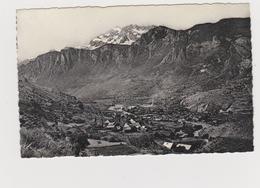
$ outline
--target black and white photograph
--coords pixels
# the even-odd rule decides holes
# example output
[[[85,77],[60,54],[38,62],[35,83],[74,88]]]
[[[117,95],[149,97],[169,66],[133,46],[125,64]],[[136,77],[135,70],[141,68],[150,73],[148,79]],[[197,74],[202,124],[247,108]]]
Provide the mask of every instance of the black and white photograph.
[[[254,152],[253,126],[252,61],[251,24],[249,4],[220,4],[195,4],[144,6],[130,6],[47,8],[16,9],[17,71],[18,77],[20,154],[21,158],[81,157],[98,156],[169,155],[173,156],[180,154],[188,155],[206,153],[210,154],[217,153]]]

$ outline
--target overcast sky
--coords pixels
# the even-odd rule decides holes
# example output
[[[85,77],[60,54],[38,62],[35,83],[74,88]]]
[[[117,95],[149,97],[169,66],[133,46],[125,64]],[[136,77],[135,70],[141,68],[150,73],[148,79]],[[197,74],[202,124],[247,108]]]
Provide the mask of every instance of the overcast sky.
[[[104,8],[98,7],[70,8],[54,9],[39,9],[17,10],[17,20],[18,60],[22,60],[36,57],[38,55],[53,50],[60,50],[65,47],[75,47],[87,45],[90,40],[96,36],[109,30],[114,27],[118,26],[122,27],[130,24],[147,25],[163,25],[175,29],[187,29],[198,23],[212,22],[216,22],[223,18],[236,17],[249,17],[249,4],[218,4],[208,5],[184,5],[162,6],[135,6],[113,7]]]

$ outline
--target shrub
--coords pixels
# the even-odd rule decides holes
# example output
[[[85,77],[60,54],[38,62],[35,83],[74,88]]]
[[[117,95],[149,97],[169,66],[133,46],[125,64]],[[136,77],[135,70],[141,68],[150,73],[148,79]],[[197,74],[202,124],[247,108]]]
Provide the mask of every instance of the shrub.
[[[62,156],[73,155],[73,148],[72,144],[64,139],[54,140],[53,139],[49,134],[45,133],[42,129],[38,128],[32,129],[21,128],[20,132],[21,156],[24,157],[47,157]]]

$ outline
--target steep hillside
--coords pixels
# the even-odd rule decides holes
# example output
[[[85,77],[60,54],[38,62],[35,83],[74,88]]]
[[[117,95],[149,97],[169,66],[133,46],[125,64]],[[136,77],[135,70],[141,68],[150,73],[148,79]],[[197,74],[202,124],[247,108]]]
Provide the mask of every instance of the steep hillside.
[[[70,96],[61,92],[43,88],[36,86],[28,81],[27,79],[21,78],[19,81],[19,109],[20,113],[21,157],[49,157],[69,155],[75,155],[78,143],[81,138],[87,143],[87,136],[86,129],[90,124],[93,119],[100,112],[90,105],[85,105],[74,96]]]
[[[44,124],[51,124],[55,125],[59,123],[63,123],[67,124],[72,123],[82,122],[90,118],[92,114],[97,112],[93,107],[84,105],[80,100],[73,96],[68,95],[58,91],[54,91],[53,89],[47,89],[36,86],[31,83],[26,79],[19,79],[19,105],[20,115],[21,127],[26,127],[31,128],[43,125]]]

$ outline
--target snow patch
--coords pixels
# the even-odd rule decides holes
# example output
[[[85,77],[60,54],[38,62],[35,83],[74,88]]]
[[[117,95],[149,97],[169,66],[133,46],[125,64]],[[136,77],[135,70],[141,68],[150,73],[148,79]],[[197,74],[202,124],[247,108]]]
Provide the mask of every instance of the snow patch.
[[[146,32],[154,26],[146,26],[130,25],[122,28],[118,27],[116,27],[112,29],[106,33],[102,34],[91,40],[89,44],[86,48],[92,50],[101,46],[105,44],[117,44],[130,45],[135,42],[138,38],[140,38],[142,34]]]

